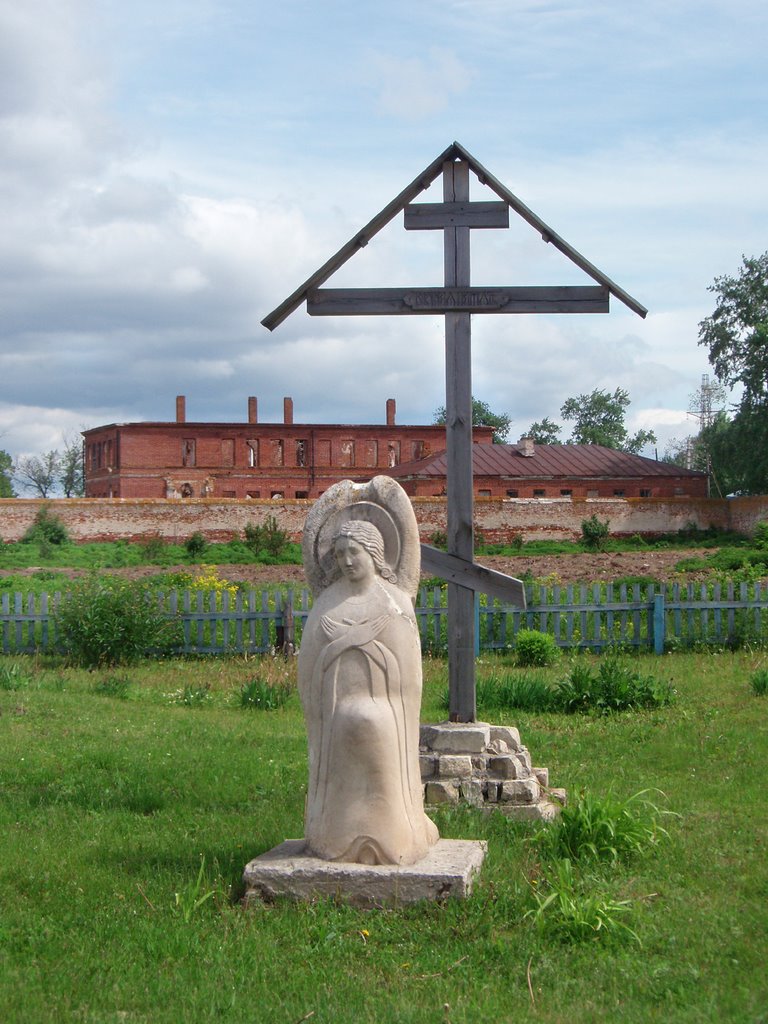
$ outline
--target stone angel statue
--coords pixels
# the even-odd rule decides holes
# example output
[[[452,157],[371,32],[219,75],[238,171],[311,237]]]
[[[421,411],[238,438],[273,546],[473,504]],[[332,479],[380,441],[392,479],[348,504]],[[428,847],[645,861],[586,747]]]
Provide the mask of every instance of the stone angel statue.
[[[299,686],[307,726],[309,754],[309,779],[305,826],[306,851],[326,860],[372,864],[414,864],[423,858],[438,838],[437,828],[424,812],[418,755],[422,680],[420,640],[412,603],[419,581],[420,551],[417,524],[409,499],[396,480],[381,476],[361,486],[345,480],[329,488],[313,506],[304,528],[304,565],[315,601],[302,635],[298,664]]]

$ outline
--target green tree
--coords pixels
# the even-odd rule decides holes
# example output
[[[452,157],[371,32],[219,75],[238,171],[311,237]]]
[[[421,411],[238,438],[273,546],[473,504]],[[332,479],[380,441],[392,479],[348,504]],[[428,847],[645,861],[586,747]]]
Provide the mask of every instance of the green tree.
[[[16,496],[12,484],[12,479],[14,472],[13,462],[11,457],[5,450],[0,450],[0,498],[11,498]]]
[[[59,460],[58,469],[58,482],[65,497],[82,497],[84,493],[84,459],[82,438],[78,436],[73,437],[65,436],[64,441],[64,448]]]
[[[511,423],[511,419],[509,415],[501,413],[494,413],[486,403],[473,397],[472,402],[472,426],[488,426],[494,428],[493,443],[504,444],[507,439]],[[442,406],[435,411],[433,422],[437,425],[444,425],[446,421],[446,408]]]
[[[768,404],[768,252],[756,258],[742,257],[742,268],[737,277],[721,276],[707,289],[717,295],[715,311],[699,324],[699,344],[709,348],[709,360],[719,381],[730,388],[739,383],[744,387],[740,409],[762,408]]]
[[[532,423],[526,432],[525,436],[532,438],[536,444],[561,444],[559,436],[562,428],[548,417],[544,417],[541,421],[536,421]]]
[[[730,388],[739,385],[743,388],[733,419],[712,423],[710,445],[714,476],[719,468],[725,493],[768,494],[768,252],[756,258],[743,257],[739,275],[718,277],[709,288],[717,297],[714,312],[699,324],[699,344],[708,347],[710,362],[719,381]]]
[[[41,498],[48,498],[56,487],[59,472],[60,458],[58,451],[51,450],[41,456],[24,456],[19,458],[16,465],[15,476],[25,489],[31,490]]]
[[[633,435],[629,434],[624,423],[626,410],[630,403],[628,391],[617,387],[613,394],[601,389],[594,390],[590,393],[567,399],[561,408],[561,417],[574,422],[572,435],[568,443],[577,444],[595,444],[636,454],[645,446],[656,442],[654,431],[642,430]]]

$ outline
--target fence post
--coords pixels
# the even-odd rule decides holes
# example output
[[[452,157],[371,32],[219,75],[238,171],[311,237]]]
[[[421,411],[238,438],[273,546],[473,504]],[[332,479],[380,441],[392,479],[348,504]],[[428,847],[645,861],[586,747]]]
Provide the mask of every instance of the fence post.
[[[474,658],[478,659],[480,655],[480,608],[479,593],[475,590],[474,597]]]
[[[664,654],[665,636],[665,598],[663,592],[654,595],[653,612],[653,645],[655,654],[660,655]]]

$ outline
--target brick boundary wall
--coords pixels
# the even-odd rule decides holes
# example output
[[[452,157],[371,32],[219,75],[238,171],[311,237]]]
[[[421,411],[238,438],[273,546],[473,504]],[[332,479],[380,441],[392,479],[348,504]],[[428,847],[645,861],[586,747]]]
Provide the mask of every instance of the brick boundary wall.
[[[155,534],[169,541],[182,542],[198,530],[211,542],[241,536],[247,523],[260,524],[272,515],[293,540],[299,540],[311,500],[162,499],[0,499],[0,539],[6,542],[20,540],[42,506],[46,506],[63,521],[74,541],[124,540],[133,541]],[[475,525],[487,543],[507,542],[518,533],[526,540],[545,539],[575,539],[581,536],[581,522],[593,514],[609,522],[611,535],[652,535],[677,531],[691,524],[703,529],[713,526],[751,534],[756,523],[768,517],[768,496],[725,499],[702,498],[599,499],[512,499],[478,498],[475,502]],[[442,498],[412,498],[423,542],[446,529],[446,500]]]

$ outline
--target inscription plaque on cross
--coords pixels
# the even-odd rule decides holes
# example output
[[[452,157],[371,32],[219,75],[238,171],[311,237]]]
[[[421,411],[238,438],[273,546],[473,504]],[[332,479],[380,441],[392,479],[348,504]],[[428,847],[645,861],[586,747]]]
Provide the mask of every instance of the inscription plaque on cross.
[[[305,299],[309,315],[443,315],[445,319],[445,348],[447,476],[447,553],[422,544],[422,568],[448,580],[448,640],[450,720],[469,723],[476,718],[475,658],[475,593],[480,590],[509,604],[525,607],[525,592],[521,581],[474,564],[473,514],[471,346],[471,317],[473,313],[608,313],[610,293],[643,317],[648,311],[564,241],[457,143],[453,144],[318,271],[261,322],[272,331]],[[551,243],[599,284],[585,287],[472,287],[470,279],[470,230],[508,227],[510,208],[538,230],[545,242]],[[444,288],[325,289],[318,287],[402,210],[406,230],[442,230],[444,234]],[[469,202],[469,170],[500,197],[500,201]],[[441,174],[443,181],[443,202],[413,204],[412,200]]]

